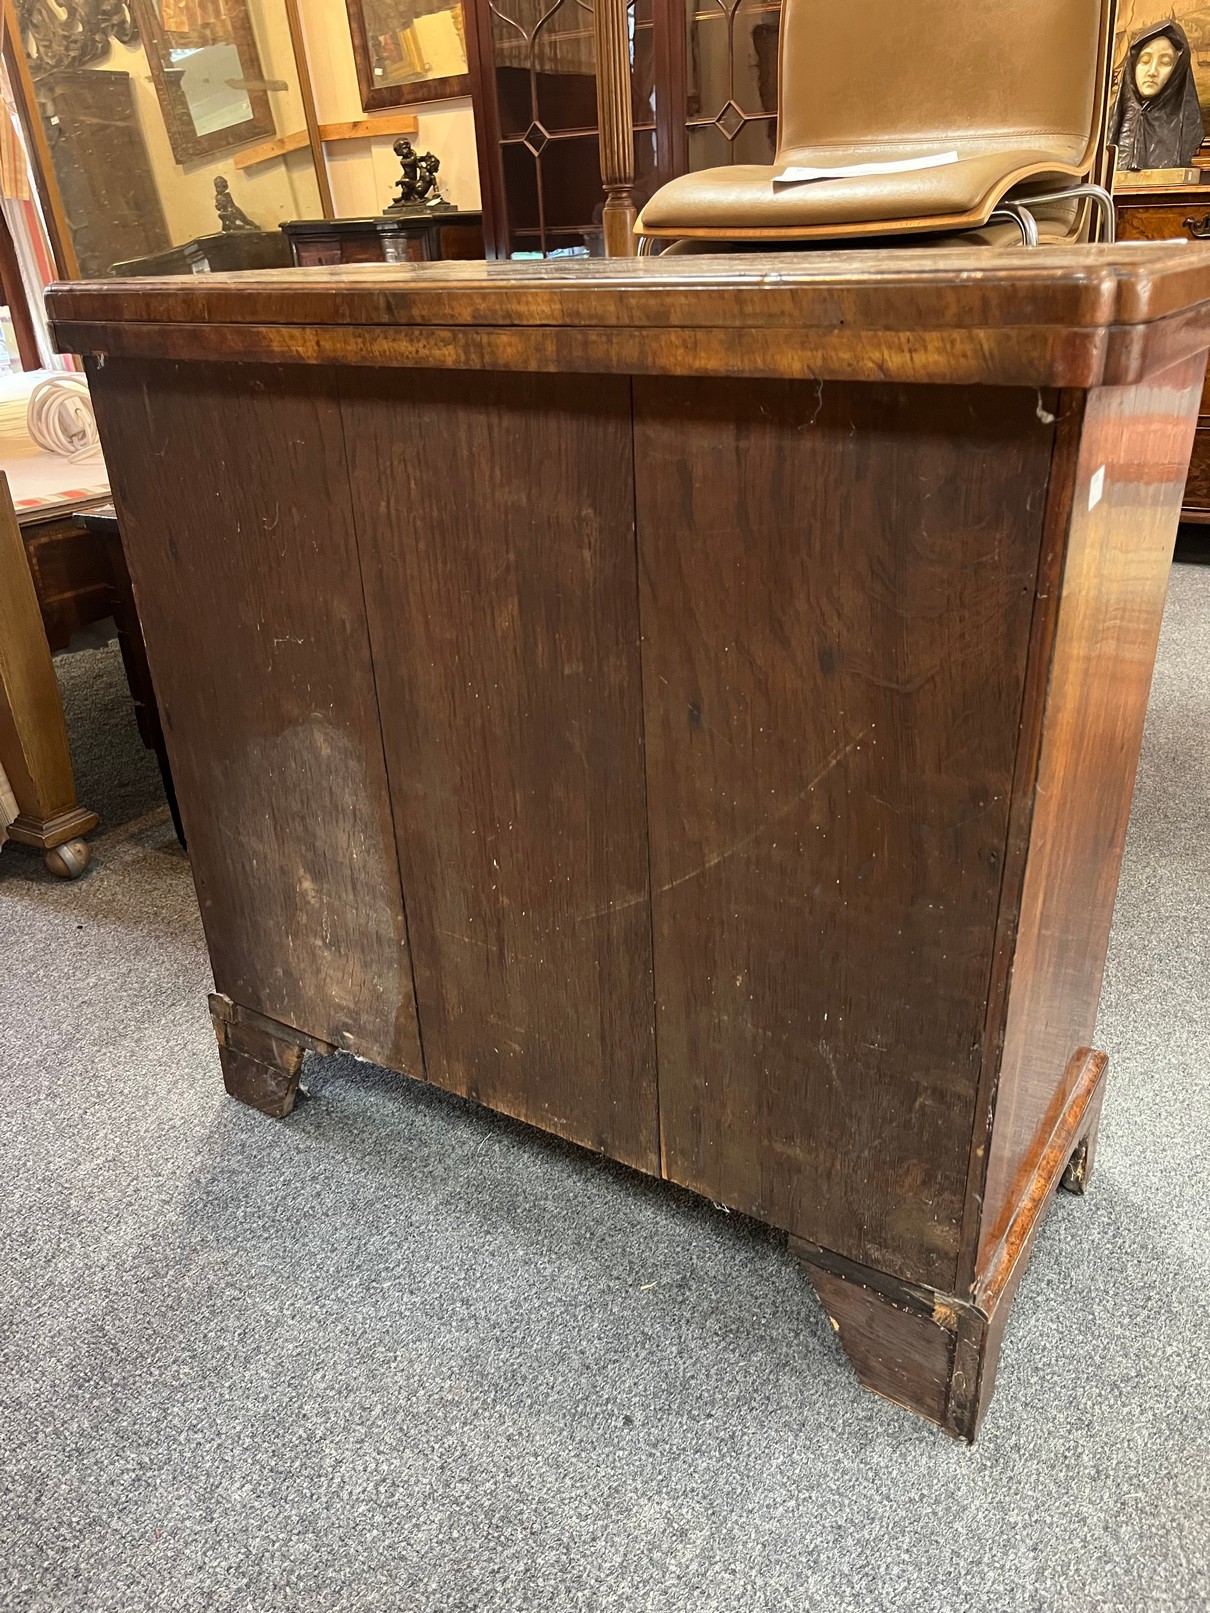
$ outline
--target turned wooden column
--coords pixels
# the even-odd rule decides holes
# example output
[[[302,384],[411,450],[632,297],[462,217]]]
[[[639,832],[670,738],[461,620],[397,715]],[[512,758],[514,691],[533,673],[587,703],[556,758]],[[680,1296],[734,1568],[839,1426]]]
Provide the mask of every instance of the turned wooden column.
[[[597,0],[593,8],[601,174],[606,196],[602,223],[606,257],[635,255],[636,245],[633,228],[638,213],[633,195],[634,175],[634,149],[627,0]]]

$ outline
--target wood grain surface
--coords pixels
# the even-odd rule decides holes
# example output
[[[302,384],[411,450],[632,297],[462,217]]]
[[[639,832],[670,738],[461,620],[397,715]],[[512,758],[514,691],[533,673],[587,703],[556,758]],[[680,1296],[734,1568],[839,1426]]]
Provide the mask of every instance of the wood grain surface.
[[[51,319],[242,322],[533,325],[693,324],[739,327],[804,324],[820,328],[850,320],[869,330],[939,330],[1041,324],[1074,330],[1146,323],[1193,307],[1206,299],[1210,244],[1153,243],[981,251],[913,249],[735,254],[578,261],[445,263],[421,266],[341,266],[199,277],[66,282],[49,288],[47,306]]]
[[[111,361],[89,375],[175,780],[218,991],[251,1010],[413,1074],[422,1073],[410,966],[334,376],[314,369],[255,375],[217,365],[127,364]]]
[[[98,823],[97,815],[77,802],[62,702],[37,597],[6,476],[0,473],[0,763],[16,801],[19,816],[7,830],[12,839],[45,849],[90,831]]]
[[[636,383],[636,458],[663,1144],[669,1177],[869,1265],[942,1288],[953,1285],[1025,669],[1025,655],[1054,433],[1053,404],[1036,393],[662,381]]]
[[[558,263],[458,263],[338,266],[253,274],[64,285],[47,295],[56,341],[65,349],[125,356],[222,357],[244,361],[633,374],[687,374],[1081,387],[1129,383],[1205,348],[1210,292],[1210,246],[1141,245],[997,252],[925,251],[765,254]]]
[[[982,1204],[978,1267],[984,1268],[1044,1147],[1056,1107],[1061,1108],[1092,1039],[1146,707],[1203,376],[1202,362],[1193,360],[1136,389],[1105,389],[1090,394],[1083,414],[1073,488],[1058,504],[1063,527],[1061,581],[1047,599],[1055,615],[1048,679],[1036,689],[1046,708],[1035,720],[1042,742],[1037,772],[1018,784],[1032,809],[1003,1052]]]
[[[343,414],[429,1079],[651,1172],[659,1170],[628,382],[604,380],[587,393],[575,378],[383,374],[345,376]]]
[[[211,358],[243,363],[297,363],[365,367],[394,367],[629,375],[698,375],[946,384],[1044,385],[1071,388],[1128,384],[1203,349],[1210,309],[1127,329],[1060,332],[1051,327],[1003,325],[961,332],[873,331],[850,328],[846,323],[813,331],[798,325],[760,326],[747,331],[718,326],[528,328],[524,326],[349,325],[61,323],[54,328],[64,350],[127,357]]]

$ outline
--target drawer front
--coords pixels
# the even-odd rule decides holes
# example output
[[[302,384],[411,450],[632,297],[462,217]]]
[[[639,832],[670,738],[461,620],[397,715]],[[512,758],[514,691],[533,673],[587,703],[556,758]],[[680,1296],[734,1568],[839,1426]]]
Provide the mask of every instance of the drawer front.
[[[340,264],[341,260],[340,246],[338,241],[332,240],[304,241],[292,242],[293,250],[297,266],[308,267]]]
[[[1210,184],[1205,199],[1187,200],[1166,205],[1119,205],[1117,209],[1117,233],[1120,240],[1160,240],[1181,238],[1194,239],[1210,239]],[[1205,230],[1205,235],[1198,236],[1198,230]]]
[[[1203,414],[1199,419],[1185,492],[1184,509],[1204,512],[1210,516],[1210,414]]]

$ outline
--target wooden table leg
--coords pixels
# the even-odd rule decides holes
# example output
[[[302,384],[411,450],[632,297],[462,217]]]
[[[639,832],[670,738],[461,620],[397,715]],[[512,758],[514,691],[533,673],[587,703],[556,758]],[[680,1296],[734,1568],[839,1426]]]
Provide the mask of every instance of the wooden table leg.
[[[0,475],[0,676],[0,759],[20,811],[7,830],[10,840],[42,851],[47,870],[61,878],[77,878],[88,865],[90,851],[81,837],[97,825],[98,815],[77,804],[59,688],[6,478]]]
[[[155,752],[178,843],[185,849],[186,843],[142,631],[121,540],[119,525],[112,505],[100,509],[80,512],[74,517],[78,525],[92,534],[101,546],[108,583],[108,607],[114,621],[128,686],[134,703],[137,724],[144,745]]]

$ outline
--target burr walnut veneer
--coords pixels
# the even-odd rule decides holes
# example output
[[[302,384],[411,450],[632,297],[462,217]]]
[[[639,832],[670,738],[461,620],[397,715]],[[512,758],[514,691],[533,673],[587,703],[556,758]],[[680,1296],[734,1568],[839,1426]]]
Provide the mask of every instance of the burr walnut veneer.
[[[350,1048],[784,1228],[865,1383],[969,1439],[987,1401],[1006,1313],[1053,1189],[1086,1182],[1105,1077],[1092,1033],[1166,580],[1210,340],[1210,248],[1142,244],[1047,251],[876,252],[548,264],[372,266],[55,287],[48,300],[60,349],[85,353],[215,968],[214,1020],[228,1089],[272,1115],[290,1111],[304,1053]]]

